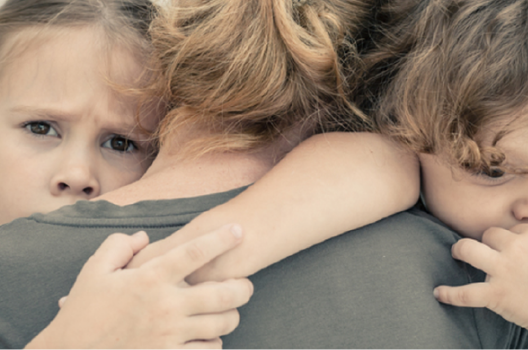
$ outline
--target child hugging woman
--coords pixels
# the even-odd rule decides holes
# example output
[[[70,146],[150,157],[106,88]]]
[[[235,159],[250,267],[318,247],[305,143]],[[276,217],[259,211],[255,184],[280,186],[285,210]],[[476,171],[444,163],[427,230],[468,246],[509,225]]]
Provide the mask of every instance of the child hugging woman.
[[[334,112],[345,115],[355,109],[346,100],[345,77],[356,72],[358,60],[340,60],[337,53],[355,53],[354,42],[349,40],[362,28],[362,21],[367,17],[370,3],[333,0],[322,3],[278,1],[254,2],[226,1],[225,5],[231,10],[215,18],[220,2],[184,3],[170,11],[191,17],[181,21],[183,33],[197,34],[190,38],[183,37],[183,44],[192,39],[201,39],[200,29],[211,36],[210,28],[219,25],[241,35],[247,33],[252,40],[232,40],[238,36],[217,35],[220,39],[195,47],[183,46],[181,50],[164,52],[167,56],[175,55],[188,67],[200,66],[201,62],[191,57],[209,60],[211,76],[199,80],[192,74],[188,77],[180,76],[179,65],[162,67],[170,78],[168,108],[174,112],[162,124],[162,140],[159,155],[144,177],[137,182],[104,194],[106,201],[81,202],[48,215],[37,214],[2,226],[3,247],[33,245],[25,251],[36,262],[30,265],[15,262],[20,255],[2,254],[2,258],[21,268],[7,289],[3,295],[18,295],[0,312],[17,331],[6,336],[6,344],[20,346],[48,323],[55,311],[55,300],[66,294],[73,281],[63,276],[75,277],[84,262],[108,235],[117,231],[131,233],[144,228],[156,240],[169,236],[199,213],[225,201],[242,190],[226,191],[255,182],[288,150],[304,138],[335,118]],[[284,160],[279,170],[248,189],[240,200],[220,209],[222,215],[205,217],[211,226],[246,219],[248,245],[223,261],[233,270],[225,269],[211,279],[223,279],[251,273],[284,257],[328,237],[326,231],[312,230],[313,222],[304,218],[305,206],[317,206],[320,215],[310,218],[320,223],[333,223],[326,213],[334,210],[328,204],[329,197],[345,213],[352,207],[362,211],[349,222],[336,222],[338,228],[355,228],[410,206],[416,198],[416,186],[408,172],[414,173],[412,157],[402,164],[399,151],[375,135],[338,134],[315,139]],[[58,107],[47,105],[25,108],[35,113],[15,124],[14,130],[43,145],[29,150],[52,150],[62,142],[74,142],[59,150],[67,153],[50,161],[82,158],[82,165],[91,160],[97,166],[104,165],[110,151],[125,157],[136,153],[144,139],[135,137],[134,129],[113,128],[101,119],[93,119],[95,127],[87,137],[68,124],[72,118],[86,128],[86,116],[92,117],[102,112],[127,112],[127,103],[94,94],[104,90],[112,97],[115,92],[94,79],[86,88],[95,86],[90,99],[67,96],[77,103],[77,110],[61,99]],[[26,57],[28,67],[33,68],[32,74],[44,81],[37,86],[45,89],[50,77],[43,73],[69,78],[71,66],[53,64],[58,51],[42,49],[45,65]],[[55,39],[51,46],[74,47],[76,52],[85,47],[73,46],[84,34],[105,48],[115,42],[117,52],[126,51],[118,40],[105,42],[90,25],[76,27]],[[33,312],[17,303],[26,304],[16,289],[35,285],[39,286],[37,299],[47,305],[42,317],[24,318],[19,312]],[[97,68],[106,73],[98,55],[87,55],[85,77],[101,77]],[[293,233],[305,238],[302,245],[291,244],[276,245],[290,230],[292,222],[299,227]],[[59,286],[49,282],[46,271],[35,273],[34,267],[43,268],[67,283],[53,292],[42,289],[45,285]],[[78,197],[93,195],[99,188],[92,182],[80,182],[81,186],[75,186]],[[185,152],[204,140],[214,143],[195,160]],[[242,65],[228,53],[242,55],[249,45],[254,50],[252,58]],[[51,97],[64,96],[67,91],[79,92],[69,79],[61,86]],[[138,80],[117,74],[107,74],[119,87]],[[58,177],[54,187],[69,193],[75,182]],[[39,226],[45,222],[61,240],[56,241],[36,227],[28,228],[26,224]],[[48,265],[55,249],[65,252],[69,257]],[[58,227],[56,219],[73,211],[74,220]],[[331,176],[335,165],[345,165],[350,171],[335,177]],[[116,71],[135,75],[137,65],[123,65]],[[205,102],[200,101],[200,94],[184,94],[186,87],[207,93]],[[55,24],[70,11],[59,11],[47,25]],[[329,182],[343,185],[339,192],[326,192]],[[319,201],[303,200],[318,192],[329,196]],[[232,317],[220,331],[226,334],[236,323]],[[241,23],[263,26],[263,30],[248,31]],[[386,161],[394,165],[394,172],[388,176],[384,168]],[[293,173],[288,168],[292,163],[298,171],[303,165],[311,170]],[[244,142],[223,143],[225,134],[233,136],[232,140]],[[170,236],[185,242],[189,237],[182,234]],[[269,60],[267,49],[273,49],[278,55]],[[366,176],[371,181],[368,188],[359,180]],[[258,99],[237,98],[249,92]],[[237,50],[226,52],[225,42],[229,43]],[[216,50],[221,55],[209,56],[208,48]],[[247,264],[236,263],[242,254],[247,260]],[[178,31],[169,33],[168,38],[178,39]],[[141,112],[139,124],[149,124]],[[195,57],[192,49],[207,50]],[[322,160],[313,169],[315,154]],[[161,216],[172,221],[168,224],[160,224]],[[231,84],[239,72],[242,81]],[[196,231],[210,231],[211,227],[202,226]],[[270,196],[270,187],[281,197]],[[42,10],[42,3],[35,3],[33,8]],[[70,297],[63,306],[70,311],[70,304]],[[361,171],[355,171],[357,162],[362,164]],[[249,66],[256,75],[246,75]],[[38,206],[30,211],[48,211]],[[203,117],[211,117],[211,123],[205,123]],[[38,262],[40,253],[47,262]],[[72,257],[78,262],[64,263]],[[69,158],[67,151],[78,155]],[[281,170],[290,177],[279,176]],[[409,185],[396,188],[395,183]],[[260,66],[263,57],[268,64]],[[315,186],[304,185],[314,180]],[[94,215],[94,223],[86,216]],[[298,236],[290,235],[290,243]],[[75,113],[85,108],[87,113]],[[13,8],[8,3],[4,10]],[[249,21],[254,16],[259,22]],[[237,215],[224,215],[228,211]],[[372,157],[373,152],[382,158]]]
[[[147,32],[156,10],[148,0],[101,1],[53,0],[13,0],[0,7],[0,123],[3,132],[0,141],[0,224],[6,224],[13,219],[39,212],[48,212],[81,199],[91,199],[137,180],[141,177],[152,161],[155,150],[150,143],[160,115],[161,109],[154,103],[138,111],[138,96],[127,93],[127,89],[139,88],[144,80],[144,66],[150,57],[151,47]],[[112,235],[101,247],[82,272],[66,303],[65,310],[29,345],[35,347],[139,347],[143,343],[149,346],[219,346],[219,336],[233,329],[238,323],[235,307],[247,302],[252,290],[249,282],[242,280],[189,288],[176,286],[176,282],[209,260],[240,242],[240,235],[235,236],[226,228],[203,238],[199,244],[204,246],[215,245],[201,263],[188,257],[188,246],[168,254],[149,267],[124,274],[118,272],[149,240],[143,231],[132,236]],[[153,332],[141,325],[144,319],[153,319],[161,325]],[[210,300],[221,294],[233,298],[231,302],[222,305]],[[20,340],[18,333],[28,324],[23,320],[20,327],[10,328],[9,336]],[[51,296],[43,294],[24,307],[29,311],[36,304]],[[143,282],[153,273],[159,273],[159,279],[147,285]],[[23,347],[42,327],[16,346]],[[164,324],[171,326],[162,338],[159,334]],[[1,346],[14,346],[11,342],[2,337]],[[35,280],[27,289],[40,289],[40,285]],[[163,295],[163,291],[177,292],[185,290],[183,294]],[[145,301],[151,298],[160,301],[163,305]],[[174,262],[180,260],[179,268],[174,268]],[[112,329],[112,335],[108,337],[108,328]],[[10,318],[3,312],[2,319]]]
[[[487,273],[486,280],[455,288],[443,286],[436,289],[435,294],[440,301],[460,306],[486,307],[524,328],[528,328],[528,306],[524,297],[528,290],[526,271],[528,200],[527,106],[528,86],[528,2],[523,0],[495,1],[424,1],[406,16],[415,19],[404,21],[393,30],[400,35],[385,42],[390,50],[411,49],[394,67],[394,77],[379,102],[380,108],[376,121],[382,131],[418,154],[421,166],[422,182],[422,197],[426,210],[465,238],[453,245],[453,256]],[[382,64],[373,60],[373,66]]]
[[[142,66],[146,63],[150,48],[147,35],[148,21],[154,14],[149,2],[93,1],[26,1],[8,1],[0,11],[2,33],[2,122],[7,132],[3,142],[14,151],[2,153],[2,223],[36,212],[44,213],[82,199],[93,199],[102,194],[116,204],[128,204],[139,200],[201,195],[247,185],[257,180],[290,148],[340,113],[349,113],[352,106],[345,100],[344,75],[354,71],[357,60],[345,67],[337,56],[338,49],[352,53],[356,50],[347,38],[360,28],[369,3],[328,2],[328,7],[320,4],[277,2],[279,12],[248,12],[261,19],[265,30],[254,34],[279,49],[276,62],[269,60],[255,80],[242,74],[242,91],[236,91],[228,84],[226,90],[209,96],[219,107],[192,98],[177,112],[194,111],[194,117],[200,116],[206,105],[212,124],[196,119],[199,132],[181,126],[174,114],[161,125],[170,137],[162,133],[160,157],[139,185],[122,187],[140,178],[152,160],[151,133],[160,118],[159,102],[154,101],[138,111],[135,95],[127,93],[127,88],[137,91],[145,81]],[[316,203],[323,212],[330,210],[325,201],[307,202],[295,195],[301,193],[308,198],[325,186],[335,162],[341,163],[342,145],[348,145],[345,154],[353,170],[354,160],[361,159],[363,169],[373,169],[372,186],[378,190],[374,197],[364,186],[345,187],[347,191],[361,187],[353,202],[343,195],[340,199],[358,209],[355,201],[365,194],[361,207],[365,213],[345,225],[353,228],[410,206],[417,191],[394,189],[378,161],[368,162],[373,150],[390,163],[399,152],[379,138],[372,137],[375,143],[363,148],[361,139],[340,135],[331,143],[325,138],[316,139],[281,163],[282,167],[219,215],[217,221],[204,217],[211,227],[222,221],[246,217],[243,209],[254,208],[255,215],[247,217],[247,227],[262,235],[248,246],[268,247],[257,254],[251,265],[230,264],[240,270],[236,275],[249,273],[303,248],[296,245],[284,245],[285,250],[277,250],[273,240],[261,234],[271,232],[278,238],[291,229],[287,224],[275,226],[271,217],[278,222],[301,224],[296,233],[312,226],[308,220],[297,221],[305,207],[292,205]],[[201,345],[218,346],[218,335],[231,331],[238,321],[233,308],[247,301],[247,279],[190,288],[187,297],[191,298],[194,290],[209,290],[208,294],[198,294],[195,298],[208,298],[224,286],[240,296],[221,308],[215,304],[192,303],[194,309],[174,312],[190,322],[194,311],[211,317],[210,327],[199,327],[198,333],[188,330],[176,336],[177,346],[202,339],[213,340]],[[166,178],[167,156],[175,155],[167,149],[181,143],[191,147],[190,139],[197,136],[197,140],[208,140],[215,161],[231,159],[230,171],[244,164],[243,177],[221,176],[224,172],[214,172],[207,186],[196,186],[196,179],[207,174],[204,170],[179,182],[177,172]],[[82,263],[87,257],[72,248],[71,243],[93,250],[110,233],[120,231],[131,233],[146,227],[160,227],[141,220],[124,230],[109,224],[94,245],[84,243],[95,236],[81,234],[83,223],[75,219],[61,243]],[[9,316],[12,310],[21,310],[14,302],[1,312],[15,330],[3,340],[6,346],[23,345],[50,321],[51,317],[27,319]],[[18,232],[16,248],[31,242],[37,250],[30,249],[25,252],[35,259],[37,252],[53,257],[48,248],[61,250],[50,237],[41,234],[25,236],[41,230],[25,228]],[[229,83],[228,73],[247,70],[229,58],[221,76],[211,75],[210,79],[186,81],[208,91],[209,83]],[[43,291],[38,279],[47,275],[19,272],[16,281],[23,281],[23,276],[33,276],[24,289],[39,286],[37,300],[56,300],[67,293],[69,287],[51,295]],[[318,152],[326,165],[313,172],[291,174],[301,164],[311,166],[314,146],[338,153]],[[53,325],[77,325],[63,315],[73,311],[77,293],[73,291]],[[179,84],[177,73],[170,86],[180,89],[168,102],[169,109],[179,105],[186,95],[180,93],[186,84]],[[409,184],[406,167],[394,162],[396,169],[389,180]],[[261,42],[238,42],[233,43],[239,55],[249,43],[255,48],[255,58],[263,58]],[[53,271],[54,276],[68,276],[64,268],[79,271],[81,266],[59,259],[61,268]],[[241,10],[241,2],[226,2],[231,8],[219,22],[233,24],[229,17]],[[1,228],[9,232],[21,222],[41,222],[37,214],[30,219],[19,219]],[[314,230],[303,245],[308,246],[327,237]],[[222,144],[223,137],[234,130],[241,143]],[[167,232],[153,235],[157,240],[180,227],[182,222],[176,220]],[[306,191],[303,183],[313,178],[326,179]],[[142,234],[132,250],[136,254],[146,243],[146,236]],[[279,205],[269,196],[271,187],[284,198]],[[65,337],[62,344],[78,344],[87,339]],[[229,42],[233,37],[223,36],[213,47],[225,50],[222,40]],[[256,101],[235,98],[249,92],[258,96]],[[107,202],[80,202],[79,206],[107,206]],[[240,115],[257,119],[255,124],[236,121]],[[192,14],[197,4],[188,4],[179,9]],[[271,19],[280,14],[279,28],[273,27]],[[339,178],[339,183],[349,183],[350,173]],[[3,247],[12,246],[7,236],[3,236]],[[223,119],[228,106],[234,118]],[[277,94],[261,94],[264,86]],[[14,283],[5,295],[15,295]],[[299,33],[300,37],[290,37],[292,28]],[[107,207],[97,217],[112,213]],[[5,253],[4,258],[12,264],[12,255]],[[194,163],[210,159],[211,152]],[[81,208],[82,215],[96,212]],[[122,267],[130,260],[129,256],[117,266]],[[370,206],[380,207],[379,211],[369,211]],[[257,71],[254,60],[247,64]],[[37,244],[36,236],[47,239]],[[181,49],[177,54],[192,56]],[[252,250],[245,248],[241,252],[247,255]],[[245,27],[233,27],[241,33]],[[277,75],[268,75],[270,67]],[[178,208],[168,215],[178,215]],[[34,321],[41,326],[31,328]],[[213,310],[217,317],[206,313]],[[393,200],[387,202],[387,192]],[[363,176],[363,171],[352,176]],[[56,311],[53,305],[46,309]],[[305,52],[294,51],[303,47]]]

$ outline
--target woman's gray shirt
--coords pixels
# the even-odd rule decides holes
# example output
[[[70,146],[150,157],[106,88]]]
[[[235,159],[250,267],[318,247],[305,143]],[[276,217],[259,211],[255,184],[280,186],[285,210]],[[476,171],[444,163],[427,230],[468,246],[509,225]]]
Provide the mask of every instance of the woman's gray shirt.
[[[432,289],[439,284],[457,285],[483,280],[483,274],[450,258],[450,246],[460,237],[424,213],[414,209],[329,240],[264,269],[251,277],[255,285],[255,293],[249,304],[240,309],[242,323],[235,332],[224,338],[224,347],[255,348],[474,348],[505,348],[528,347],[526,331],[505,321],[500,317],[484,309],[457,308],[440,304],[433,298]],[[83,264],[109,234],[116,232],[131,233],[145,229],[153,242],[168,236],[202,212],[226,201],[243,191],[239,190],[193,198],[157,201],[146,201],[121,208],[107,202],[81,202],[46,215],[38,214],[0,226],[0,346],[21,348],[48,324],[58,311],[57,300],[67,294]]]

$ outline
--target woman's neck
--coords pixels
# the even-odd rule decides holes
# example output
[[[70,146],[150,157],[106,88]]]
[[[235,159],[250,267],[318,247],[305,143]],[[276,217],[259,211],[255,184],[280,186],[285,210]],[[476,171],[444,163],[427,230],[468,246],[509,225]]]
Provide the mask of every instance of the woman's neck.
[[[118,205],[127,205],[143,200],[170,199],[192,197],[226,191],[251,184],[256,181],[272,168],[275,162],[270,151],[265,151],[254,153],[212,153],[204,155],[199,158],[182,159],[167,151],[162,150],[144,176],[136,182],[96,198],[107,200]]]

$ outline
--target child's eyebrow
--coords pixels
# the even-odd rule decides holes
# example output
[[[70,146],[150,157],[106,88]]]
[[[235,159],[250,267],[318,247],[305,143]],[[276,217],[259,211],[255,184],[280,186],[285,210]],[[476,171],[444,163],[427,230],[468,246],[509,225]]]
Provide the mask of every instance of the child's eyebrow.
[[[71,120],[74,114],[60,109],[25,106],[17,106],[8,110],[12,113],[28,114],[36,118],[43,119],[43,120],[50,119],[61,121],[66,121]],[[104,128],[105,129],[110,130],[115,133],[126,135],[138,131],[138,123],[134,120],[126,120],[127,118],[119,118],[119,120],[108,120]]]
[[[29,106],[17,106],[10,109],[9,111],[13,113],[20,113],[33,115],[36,117],[42,118],[51,117],[56,118],[60,120],[65,120],[70,119],[71,114],[57,109],[41,108],[37,108]]]

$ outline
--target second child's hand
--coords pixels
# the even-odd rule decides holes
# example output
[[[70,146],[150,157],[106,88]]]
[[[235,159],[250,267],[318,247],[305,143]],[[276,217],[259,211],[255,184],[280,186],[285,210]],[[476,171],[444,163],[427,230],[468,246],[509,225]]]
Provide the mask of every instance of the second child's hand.
[[[485,307],[502,316],[507,320],[528,329],[528,305],[525,300],[528,293],[528,224],[520,224],[508,230],[500,228],[491,228],[485,231],[481,242],[468,238],[462,239],[453,245],[452,254],[454,258],[465,262],[485,272],[487,276],[484,282],[455,287],[441,286],[434,289],[435,297],[441,302],[462,307]]]

